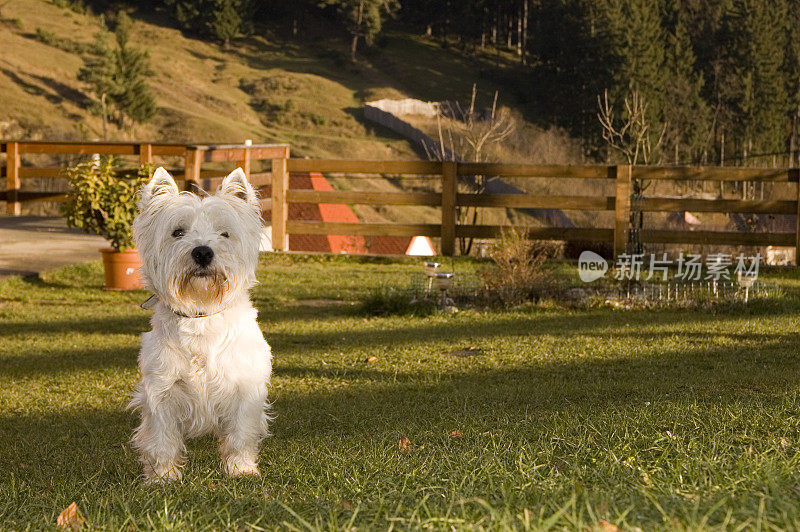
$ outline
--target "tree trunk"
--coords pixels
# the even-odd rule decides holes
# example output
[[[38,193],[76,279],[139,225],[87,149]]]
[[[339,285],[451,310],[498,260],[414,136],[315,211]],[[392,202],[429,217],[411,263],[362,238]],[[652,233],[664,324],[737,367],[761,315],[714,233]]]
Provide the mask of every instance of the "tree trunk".
[[[107,114],[106,97],[105,93],[101,95],[101,112],[102,116],[103,136],[103,140],[107,140]]]
[[[449,28],[450,20],[450,13],[451,13],[449,0],[445,4],[445,15],[443,20],[442,29],[442,41],[444,45],[447,45],[448,39]]]
[[[361,32],[363,23],[363,18],[364,0],[360,0],[359,4],[357,22],[356,26],[356,30],[353,35],[353,38],[351,46],[351,59],[354,63],[356,59],[356,55],[359,33]]]
[[[790,160],[788,166],[792,167],[796,165],[800,165],[800,159],[798,156],[798,149],[800,146],[800,140],[798,137],[798,130],[800,127],[800,104],[799,104],[792,121],[792,129],[790,149]]]
[[[521,43],[521,63],[525,66],[527,63],[527,38],[528,30],[529,8],[529,0],[523,0],[522,26]]]

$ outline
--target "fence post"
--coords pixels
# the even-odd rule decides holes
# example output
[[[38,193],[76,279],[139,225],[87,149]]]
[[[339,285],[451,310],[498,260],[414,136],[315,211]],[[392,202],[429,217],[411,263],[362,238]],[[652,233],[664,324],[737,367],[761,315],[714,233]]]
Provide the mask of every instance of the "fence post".
[[[272,242],[273,250],[280,251],[289,251],[289,239],[287,233],[288,209],[286,198],[286,192],[288,185],[287,159],[282,158],[278,159],[272,159],[272,177],[271,181],[272,185],[271,195],[272,201],[271,211],[272,225]]]
[[[237,167],[241,167],[248,179],[249,179],[250,175],[250,149],[246,147],[244,149],[244,156],[242,160],[236,162]]]
[[[139,145],[139,165],[153,164],[152,145],[148,143]]]
[[[616,171],[615,216],[614,239],[614,259],[626,252],[626,247],[628,239],[628,233],[630,225],[631,193],[631,183],[632,167],[629,165],[618,165]]]
[[[187,147],[185,154],[185,177],[184,190],[191,191],[193,190],[193,185],[198,188],[200,188],[199,179],[200,181],[201,159],[202,151],[194,147]]]
[[[6,191],[7,214],[13,216],[17,216],[21,214],[21,204],[18,199],[18,194],[21,187],[20,172],[19,143],[15,142],[8,142],[6,148],[7,157],[6,164],[6,176],[7,180]]]
[[[453,161],[443,161],[442,166],[442,186],[441,209],[442,220],[441,221],[441,253],[445,256],[455,256],[456,201],[457,185],[457,163]]]
[[[800,168],[794,168],[789,170],[790,180],[797,182],[797,193],[796,195],[797,203],[796,232],[795,266],[800,266]]]

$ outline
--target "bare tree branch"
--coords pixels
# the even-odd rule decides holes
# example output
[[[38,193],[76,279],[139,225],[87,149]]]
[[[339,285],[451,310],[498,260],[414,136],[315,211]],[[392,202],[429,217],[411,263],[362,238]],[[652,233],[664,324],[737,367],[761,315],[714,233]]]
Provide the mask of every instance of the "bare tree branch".
[[[599,110],[597,116],[603,130],[602,135],[608,146],[621,154],[628,164],[635,165],[640,163],[647,164],[653,164],[659,162],[661,157],[661,148],[663,144],[668,123],[664,123],[657,137],[653,137],[647,115],[647,104],[638,91],[633,90],[630,97],[626,97],[623,103],[625,110],[623,117],[619,123],[615,117],[613,106],[609,103],[607,90],[605,90],[602,97],[598,96],[598,106]]]

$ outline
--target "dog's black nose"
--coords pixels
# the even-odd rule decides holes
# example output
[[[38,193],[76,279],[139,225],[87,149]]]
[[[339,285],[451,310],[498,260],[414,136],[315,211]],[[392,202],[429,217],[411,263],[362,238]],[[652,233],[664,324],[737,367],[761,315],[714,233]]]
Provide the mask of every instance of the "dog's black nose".
[[[191,253],[192,258],[199,266],[204,267],[208,266],[212,262],[214,255],[213,250],[208,246],[198,246],[193,249]]]

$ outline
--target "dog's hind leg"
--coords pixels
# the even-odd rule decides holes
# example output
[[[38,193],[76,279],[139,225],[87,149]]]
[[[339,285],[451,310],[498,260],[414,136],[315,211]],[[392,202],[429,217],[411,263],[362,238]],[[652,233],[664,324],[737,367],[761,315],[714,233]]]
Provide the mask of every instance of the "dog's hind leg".
[[[232,412],[228,422],[219,430],[220,450],[224,471],[230,476],[253,475],[260,475],[257,465],[258,449],[258,444],[265,434],[266,421],[265,406],[266,388],[256,397],[238,397],[238,402]]]

